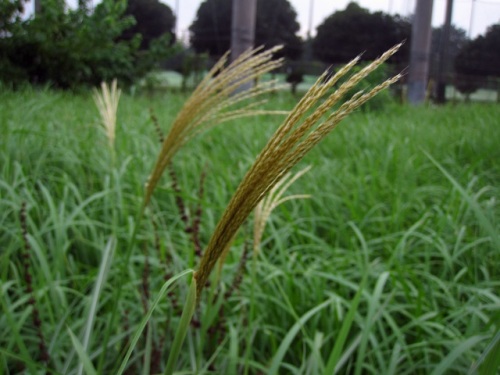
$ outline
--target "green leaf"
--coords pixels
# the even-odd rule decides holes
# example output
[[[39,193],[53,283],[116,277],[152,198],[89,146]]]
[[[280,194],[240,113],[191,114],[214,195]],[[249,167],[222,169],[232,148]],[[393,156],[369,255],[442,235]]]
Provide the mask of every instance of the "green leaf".
[[[358,290],[353,299],[350,305],[349,310],[345,318],[342,323],[340,331],[336,339],[335,344],[330,354],[325,372],[327,374],[334,374],[336,366],[340,357],[341,353],[351,328],[357,309],[361,300],[362,293],[366,284],[367,279],[366,275],[359,286]]]
[[[164,375],[172,375],[179,356],[180,350],[181,348],[195,310],[196,304],[196,279],[192,278],[191,284],[186,300],[181,317],[174,339],[169,355]]]
[[[289,331],[280,345],[277,352],[273,358],[269,369],[266,375],[273,375],[278,374],[283,359],[290,345],[299,331],[306,322],[319,311],[327,306],[332,303],[332,299],[329,299],[310,310],[299,319],[292,327]]]
[[[484,351],[480,357],[474,364],[469,371],[467,375],[471,375],[479,373],[481,375],[485,375],[496,374],[500,366],[500,330],[499,330]]]
[[[451,183],[455,188],[463,197],[467,202],[472,210],[473,210],[483,230],[487,232],[490,237],[493,244],[497,249],[500,249],[500,238],[494,226],[488,218],[477,201],[473,199],[470,195],[443,166],[439,163],[428,153],[424,151],[424,153],[431,161],[442,173]]]
[[[116,374],[117,375],[121,375],[125,369],[128,361],[137,343],[141,336],[143,331],[149,320],[153,312],[162,298],[165,296],[170,286],[176,281],[180,278],[188,274],[193,273],[193,270],[186,270],[174,276],[164,283],[157,296],[150,307],[148,311],[141,321],[136,331],[131,340],[129,348]]]
[[[67,327],[68,332],[70,336],[74,347],[80,360],[87,375],[97,375],[97,373],[90,359],[83,346],[75,335],[69,327]]]
[[[450,372],[450,368],[452,365],[460,356],[468,351],[475,346],[480,342],[484,340],[485,336],[473,336],[462,342],[445,357],[433,371],[430,375],[437,375],[446,374]]]
[[[87,351],[89,346],[91,333],[92,332],[97,310],[99,297],[106,281],[111,265],[116,244],[115,238],[111,237],[108,242],[104,251],[103,256],[99,270],[98,277],[95,284],[90,306],[88,313],[87,322],[85,326],[84,333],[83,343],[82,345],[85,352]],[[77,374],[81,375],[83,371],[83,362],[81,362],[79,366]]]

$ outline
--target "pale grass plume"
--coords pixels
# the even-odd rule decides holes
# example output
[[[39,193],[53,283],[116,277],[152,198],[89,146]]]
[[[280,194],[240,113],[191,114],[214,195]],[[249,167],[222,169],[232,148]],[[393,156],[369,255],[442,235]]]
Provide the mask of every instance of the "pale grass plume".
[[[355,66],[359,58],[353,60],[328,79],[326,72],[321,76],[290,113],[269,141],[248,171],[227,206],[208,244],[195,275],[197,282],[197,293],[199,297],[204,286],[217,261],[239,228],[258,204],[291,169],[295,165],[317,144],[338,125],[340,121],[374,96],[400,79],[402,75],[397,75],[376,86],[368,91],[360,91],[342,102],[343,98],[362,80],[394,54],[401,47],[399,43],[370,64],[351,76],[332,93],[328,93],[332,87]]]
[[[273,55],[282,47],[277,47],[267,50],[260,48],[248,50],[228,65],[229,52],[222,57],[200,83],[185,103],[175,119],[168,134],[165,138],[153,170],[147,182],[144,204],[146,206],[165,169],[179,149],[195,136],[208,128],[236,118],[266,114],[279,114],[284,115],[288,112],[278,111],[268,111],[257,109],[264,101],[260,97],[264,94],[276,89],[276,81],[269,81],[263,82],[258,78],[282,65],[282,59],[273,59]],[[245,91],[237,92],[238,87],[246,83],[258,81],[253,87]]]
[[[289,172],[282,177],[282,178],[257,205],[254,211],[253,242],[253,251],[254,255],[258,254],[265,226],[273,210],[278,206],[290,200],[297,199],[306,199],[312,197],[307,194],[296,194],[283,197],[283,195],[294,182],[304,174],[309,171],[311,167],[309,166],[294,174]],[[225,247],[219,259],[218,275],[217,279],[219,280],[223,265],[236,235],[237,233]]]
[[[94,88],[93,97],[96,105],[100,114],[103,127],[108,140],[109,145],[112,150],[114,150],[115,137],[116,133],[116,117],[119,100],[121,94],[121,90],[117,88],[117,81],[115,78],[109,87],[106,82],[101,82],[101,91]]]
[[[254,255],[258,254],[260,250],[262,238],[265,226],[273,210],[278,206],[288,201],[298,199],[306,199],[311,197],[311,195],[305,194],[296,194],[283,197],[283,195],[295,181],[310,170],[311,166],[305,168],[294,174],[290,172],[286,173],[271,189],[267,195],[258,203],[254,211],[253,245],[253,249]]]

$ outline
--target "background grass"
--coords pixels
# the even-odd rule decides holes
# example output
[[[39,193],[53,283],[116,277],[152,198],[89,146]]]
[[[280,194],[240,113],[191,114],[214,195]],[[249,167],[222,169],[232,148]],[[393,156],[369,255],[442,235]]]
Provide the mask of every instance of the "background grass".
[[[368,374],[465,374],[491,341],[500,324],[500,256],[497,244],[499,217],[500,155],[499,106],[469,105],[418,109],[389,104],[374,112],[359,112],[348,119],[307,157],[297,170],[310,163],[314,168],[292,186],[290,193],[312,194],[312,199],[291,201],[275,209],[266,228],[260,255],[246,259],[242,284],[228,297],[223,296],[237,280],[240,258],[251,237],[251,223],[236,239],[219,282],[213,281],[189,331],[177,368],[185,373],[243,373],[323,374],[332,365],[338,373]],[[130,241],[146,181],[160,147],[148,110],[152,107],[165,131],[185,99],[182,93],[145,96],[123,95],[119,104],[115,158],[110,151],[90,95],[28,90],[0,93],[0,269],[2,314],[0,318],[0,370],[8,375],[47,367],[52,373],[71,374],[94,367],[97,373],[115,373],[129,351],[124,372],[130,374],[163,372],[189,284],[182,271],[197,266],[192,243],[177,210],[171,179],[166,175],[139,230],[116,320],[108,321],[123,254]],[[258,117],[222,125],[195,139],[176,156],[174,162],[182,197],[192,217],[198,203],[203,207],[200,238],[205,245],[238,182],[280,122],[279,117]],[[282,93],[269,96],[268,108],[291,109],[298,98]],[[24,245],[19,213],[25,201],[29,249]],[[51,359],[44,364],[40,356],[40,331]],[[27,254],[34,295],[30,301],[24,254]],[[205,170],[204,196],[199,197],[200,174]],[[82,352],[80,344],[92,328],[87,350]],[[154,306],[143,332],[137,329]],[[33,310],[37,309],[41,324],[33,323]],[[179,278],[172,285],[165,282],[176,274]]]

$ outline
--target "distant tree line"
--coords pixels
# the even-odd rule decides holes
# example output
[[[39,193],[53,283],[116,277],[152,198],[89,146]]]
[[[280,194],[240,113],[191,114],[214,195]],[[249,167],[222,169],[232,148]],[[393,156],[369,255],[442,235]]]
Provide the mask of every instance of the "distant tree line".
[[[91,10],[85,0],[80,0],[78,9],[67,9],[64,0],[44,0],[41,13],[26,20],[21,18],[26,0],[3,0],[0,4],[0,81],[12,82],[50,83],[58,87],[69,87],[82,84],[94,84],[117,77],[124,82],[133,82],[181,47],[175,47],[175,18],[171,8],[157,0],[104,0]],[[295,87],[301,80],[303,67],[311,62],[311,58],[328,65],[345,63],[361,53],[361,59],[370,61],[395,44],[405,40],[402,50],[389,61],[401,70],[408,65],[411,34],[411,19],[379,12],[371,12],[354,2],[349,3],[345,9],[332,13],[318,26],[315,38],[303,40],[298,34],[300,28],[295,11],[288,0],[259,0],[257,6],[255,45],[270,47],[280,44],[284,46],[282,54],[287,60],[288,81]],[[444,70],[454,77],[455,86],[468,94],[478,88],[478,77],[500,77],[500,23],[489,28],[485,35],[469,41],[464,30],[452,26],[450,36],[449,57]],[[184,75],[189,75],[192,69],[204,69],[193,56],[197,54],[217,58],[230,48],[231,21],[233,0],[203,0],[190,27],[190,52],[184,49],[176,69]],[[431,75],[439,62],[441,45],[442,27],[433,30]]]
[[[318,26],[314,39],[305,41],[298,37],[299,25],[296,19],[296,13],[288,0],[267,0],[257,2],[256,39],[254,44],[269,46],[280,44],[285,45],[284,56],[291,60],[300,60],[304,55],[305,50],[309,47],[314,58],[326,64],[339,64],[344,63],[361,54],[361,60],[371,61],[398,42],[406,41],[401,50],[391,59],[390,63],[396,64],[398,69],[404,69],[409,64],[409,51],[411,43],[411,18],[405,18],[398,15],[390,15],[383,12],[371,12],[354,2],[349,3],[346,8],[330,15]],[[447,61],[444,68],[448,76],[454,75],[456,87],[463,92],[471,93],[478,88],[478,79],[489,77],[499,77],[500,25],[493,25],[485,35],[469,41],[465,31],[452,26],[450,36]],[[206,0],[200,5],[195,19],[190,28],[190,44],[197,53],[205,52],[216,58],[230,48],[230,35],[232,0]],[[431,75],[435,74],[441,57],[442,27],[433,29],[431,53]],[[292,70],[289,75],[289,82],[295,84],[300,81],[300,74]],[[301,68],[304,64],[290,63],[287,65]]]
[[[482,84],[481,79],[484,81],[488,77],[497,79],[497,89],[500,95],[500,23],[489,27],[485,35],[481,35],[473,40],[467,42],[458,52],[454,61],[454,67],[457,74],[455,78],[455,85],[457,89],[466,94],[474,93]]]
[[[297,15],[288,0],[266,0],[257,2],[255,45],[269,47],[280,45],[284,45],[283,56],[292,59],[298,59],[302,56],[303,42],[297,34],[301,27],[296,19]],[[201,53],[206,52],[213,56],[220,56],[230,49],[232,6],[233,0],[204,0],[197,11],[196,17],[190,28],[191,35],[190,43],[196,52]]]

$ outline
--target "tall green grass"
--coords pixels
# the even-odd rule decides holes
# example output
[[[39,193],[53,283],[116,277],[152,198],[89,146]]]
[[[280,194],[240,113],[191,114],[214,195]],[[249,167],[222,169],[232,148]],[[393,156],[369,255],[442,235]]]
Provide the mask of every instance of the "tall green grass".
[[[243,228],[234,243],[218,283],[213,278],[204,302],[197,308],[176,368],[184,373],[258,374],[262,373],[323,374],[328,372],[362,374],[463,374],[498,345],[489,345],[499,328],[500,305],[499,194],[500,184],[498,106],[481,105],[415,108],[388,105],[383,111],[355,113],[303,161],[313,168],[290,188],[290,194],[310,194],[310,199],[288,201],[274,210],[266,226],[258,257],[246,259],[241,285],[225,298],[237,275],[241,255],[252,236],[251,226]],[[55,374],[100,373],[163,373],[188,290],[185,277],[197,263],[190,236],[177,212],[171,180],[163,177],[138,234],[121,297],[107,349],[102,345],[125,251],[137,223],[134,218],[142,203],[144,185],[160,147],[148,110],[151,106],[165,131],[186,98],[179,94],[154,97],[122,95],[118,111],[114,162],[90,93],[77,95],[28,90],[0,93],[0,304],[0,370],[7,374],[42,371],[36,330],[32,322],[32,311],[36,306],[50,357],[47,367]],[[198,202],[203,208],[200,238],[205,246],[231,194],[280,121],[275,115],[233,121],[196,138],[178,153],[174,162],[182,197],[193,213]],[[19,214],[25,201],[34,304],[29,302],[22,255],[25,250]],[[270,96],[265,109],[292,109],[296,99],[282,93]],[[199,176],[205,168],[208,172],[201,202],[198,194]]]

